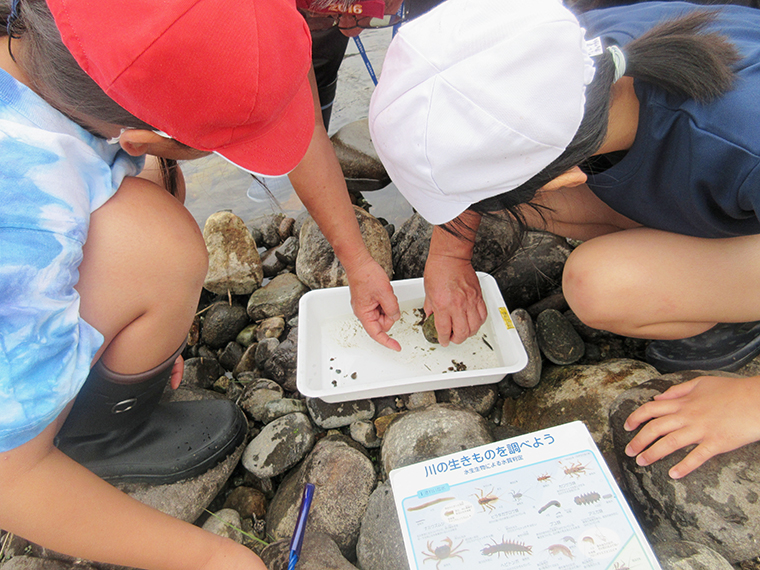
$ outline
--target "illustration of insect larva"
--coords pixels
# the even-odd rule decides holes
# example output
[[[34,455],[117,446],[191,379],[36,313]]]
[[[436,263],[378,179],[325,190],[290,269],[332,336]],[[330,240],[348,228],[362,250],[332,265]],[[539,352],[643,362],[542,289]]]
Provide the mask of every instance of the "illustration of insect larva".
[[[551,555],[555,556],[561,554],[571,559],[575,558],[572,553],[568,547],[561,544],[554,544],[546,548]]]
[[[561,506],[560,502],[556,500],[551,500],[553,501],[550,501],[539,509],[538,512],[539,514],[543,512],[549,508],[550,507],[555,506],[559,508]]]
[[[481,551],[482,555],[486,556],[490,556],[496,553],[498,558],[503,553],[507,556],[513,554],[517,555],[518,554],[523,555],[527,554],[532,555],[532,546],[527,546],[523,543],[507,540],[506,541],[502,535],[502,542],[498,543],[492,538],[493,545],[486,545]]]
[[[477,498],[478,504],[482,507],[482,512],[486,512],[486,510],[493,510],[496,508],[493,504],[501,498],[493,494],[493,488],[487,494],[481,489],[476,489],[480,493],[472,495]]]
[[[569,466],[564,466],[560,460],[560,464],[563,468],[564,474],[569,476],[579,478],[581,475],[586,474],[586,470],[589,464],[583,465],[580,461],[571,463]]]
[[[538,482],[550,482],[552,478],[551,474],[546,473],[538,476],[537,479]]]
[[[408,507],[407,510],[409,512],[421,510],[439,503],[446,501],[453,500],[455,497],[444,497],[440,498],[412,507]]]
[[[578,505],[585,505],[594,503],[599,501],[601,497],[600,497],[599,493],[594,492],[590,492],[578,496],[574,498],[574,502]]]

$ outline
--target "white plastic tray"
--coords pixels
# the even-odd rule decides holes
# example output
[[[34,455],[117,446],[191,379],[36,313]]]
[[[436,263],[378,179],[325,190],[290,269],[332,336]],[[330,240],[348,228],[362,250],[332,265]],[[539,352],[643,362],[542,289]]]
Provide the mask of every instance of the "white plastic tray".
[[[476,335],[459,345],[451,344],[447,347],[431,344],[425,339],[413,309],[421,309],[424,302],[423,278],[391,282],[402,312],[402,319],[388,332],[403,346],[400,353],[385,348],[370,338],[352,312],[348,286],[309,291],[300,299],[297,380],[298,391],[307,396],[320,398],[327,402],[338,402],[423,391],[499,382],[506,374],[517,372],[526,366],[528,358],[494,278],[486,273],[478,273],[489,316]]]

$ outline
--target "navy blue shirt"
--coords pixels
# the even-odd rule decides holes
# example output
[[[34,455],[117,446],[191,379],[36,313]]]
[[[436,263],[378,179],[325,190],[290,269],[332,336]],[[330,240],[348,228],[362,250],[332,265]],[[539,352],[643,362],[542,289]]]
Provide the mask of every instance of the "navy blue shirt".
[[[715,101],[705,104],[667,93],[660,88],[639,80],[634,81],[635,92],[640,102],[639,125],[633,145],[621,161],[604,172],[589,177],[589,186],[596,195],[618,212],[648,227],[700,237],[728,237],[760,233],[760,78],[760,11],[740,6],[719,6],[718,19],[708,28],[728,36],[743,58],[735,67],[738,77],[734,89]],[[606,45],[613,43],[623,46],[660,22],[703,7],[681,2],[646,2],[640,4],[590,11],[579,17],[588,39],[601,35]]]

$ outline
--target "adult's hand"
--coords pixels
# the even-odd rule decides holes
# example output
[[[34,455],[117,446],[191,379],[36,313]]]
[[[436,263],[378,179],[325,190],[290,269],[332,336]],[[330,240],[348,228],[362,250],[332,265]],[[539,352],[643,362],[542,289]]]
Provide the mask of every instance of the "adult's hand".
[[[387,333],[395,322],[400,318],[399,306],[388,277],[384,270],[371,256],[367,261],[347,272],[351,297],[351,305],[354,312],[372,339],[386,347],[399,352],[401,348],[398,342],[390,337]]]
[[[451,342],[459,344],[477,332],[487,317],[487,311],[477,276],[472,266],[471,261],[475,238],[480,221],[480,215],[472,212],[466,211],[458,217],[456,227],[460,235],[455,235],[439,226],[434,227],[425,272],[425,288],[426,296],[424,307],[426,314],[435,314],[435,322],[440,344],[445,347]]]

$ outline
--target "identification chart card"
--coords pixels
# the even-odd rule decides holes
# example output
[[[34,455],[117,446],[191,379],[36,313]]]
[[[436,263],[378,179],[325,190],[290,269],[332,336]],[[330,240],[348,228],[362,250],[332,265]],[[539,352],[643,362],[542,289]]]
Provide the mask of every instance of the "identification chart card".
[[[581,421],[567,424],[393,470],[390,476],[410,569],[462,569],[615,570],[660,570],[659,564],[586,427]]]

